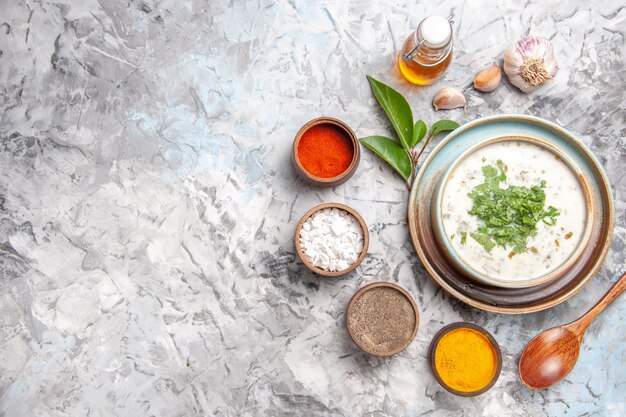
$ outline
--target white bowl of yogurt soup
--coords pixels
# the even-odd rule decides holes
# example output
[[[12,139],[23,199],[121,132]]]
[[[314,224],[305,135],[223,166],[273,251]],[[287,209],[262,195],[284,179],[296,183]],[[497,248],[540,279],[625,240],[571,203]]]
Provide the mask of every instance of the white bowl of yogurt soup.
[[[459,156],[443,176],[433,201],[433,227],[438,243],[444,248],[448,258],[458,270],[469,278],[494,286],[509,288],[529,287],[542,284],[562,276],[577,258],[589,241],[592,210],[588,185],[580,169],[556,147],[538,138],[524,137],[503,137],[486,140]]]

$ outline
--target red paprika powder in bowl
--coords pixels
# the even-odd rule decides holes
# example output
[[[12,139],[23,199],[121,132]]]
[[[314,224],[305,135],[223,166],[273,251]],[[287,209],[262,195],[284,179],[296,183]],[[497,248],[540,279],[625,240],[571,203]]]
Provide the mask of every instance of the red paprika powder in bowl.
[[[300,129],[295,138],[292,153],[295,169],[307,182],[320,187],[333,187],[341,184],[348,180],[356,171],[360,158],[360,148],[356,136],[347,124],[337,119],[328,117],[322,117],[311,120]]]

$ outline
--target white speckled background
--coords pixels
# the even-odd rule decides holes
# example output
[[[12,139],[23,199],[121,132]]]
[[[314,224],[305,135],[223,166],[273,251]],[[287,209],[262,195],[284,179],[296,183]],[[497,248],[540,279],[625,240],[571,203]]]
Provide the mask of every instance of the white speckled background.
[[[540,330],[575,319],[599,298],[625,269],[626,232],[625,45],[626,5],[621,1],[433,2],[323,1],[194,1],[0,1],[0,416],[506,416],[625,416],[626,296],[614,303],[588,330],[578,366],[562,384],[536,393],[522,386],[515,372],[522,347]],[[290,159],[290,143],[301,124],[323,114],[346,120],[360,136],[390,132],[383,115],[377,108],[364,75],[369,74],[398,88],[408,97],[416,115],[430,122],[437,118],[429,102],[442,84],[467,88],[477,70],[500,58],[507,44],[528,33],[552,38],[561,70],[553,84],[528,97],[506,83],[489,96],[466,88],[469,108],[444,114],[463,123],[483,115],[511,112],[538,115],[557,122],[580,136],[605,166],[615,195],[616,225],[612,247],[604,267],[578,296],[550,311],[522,316],[503,316],[472,309],[446,295],[425,273],[412,247],[405,222],[408,192],[401,180],[367,149],[355,178],[332,190],[312,189],[295,176]],[[371,231],[370,254],[354,274],[340,279],[319,279],[296,261],[292,239],[297,220],[310,206],[327,201],[345,202],[361,212]],[[422,315],[417,338],[407,351],[386,360],[361,353],[347,335],[343,324],[346,302],[359,286],[379,279],[396,281],[414,296]],[[470,320],[493,332],[505,355],[502,375],[492,390],[478,398],[458,398],[444,391],[432,378],[425,359],[430,339],[445,323]],[[395,58],[401,43],[423,16],[454,14],[456,47],[453,64],[440,84],[426,88],[411,87],[398,76]]]

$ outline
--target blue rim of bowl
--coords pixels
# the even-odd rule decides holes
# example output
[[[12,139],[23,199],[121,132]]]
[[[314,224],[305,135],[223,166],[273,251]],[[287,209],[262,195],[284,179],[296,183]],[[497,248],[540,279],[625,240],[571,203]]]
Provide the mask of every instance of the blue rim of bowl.
[[[433,204],[435,212],[432,219],[435,223],[434,232],[454,263],[458,267],[467,275],[486,284],[507,288],[524,288],[539,285],[560,277],[575,261],[589,241],[591,234],[591,224],[593,220],[593,202],[590,196],[589,185],[579,166],[561,150],[542,139],[530,136],[520,135],[512,135],[510,136],[500,136],[488,138],[474,145],[463,152],[454,160],[442,176]],[[578,180],[584,196],[586,213],[584,232],[574,251],[564,262],[545,274],[529,280],[512,281],[482,273],[473,268],[452,246],[447,236],[442,220],[442,213],[443,195],[451,175],[465,159],[476,151],[501,141],[521,141],[530,143],[548,150],[557,156],[570,170]]]

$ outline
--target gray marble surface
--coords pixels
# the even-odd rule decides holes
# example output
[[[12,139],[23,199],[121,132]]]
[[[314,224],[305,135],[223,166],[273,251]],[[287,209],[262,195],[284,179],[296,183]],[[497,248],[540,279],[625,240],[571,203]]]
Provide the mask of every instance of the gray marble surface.
[[[626,416],[626,296],[614,303],[589,329],[578,365],[562,384],[538,393],[525,388],[516,377],[516,366],[522,348],[538,331],[576,318],[602,295],[625,269],[626,226],[625,39],[626,8],[623,0],[585,1],[407,1],[195,1],[1,1],[0,22],[0,416],[38,416]],[[464,123],[480,116],[507,112],[537,115],[556,121],[581,137],[605,166],[614,192],[616,224],[611,252],[598,275],[580,294],[552,310],[524,316],[497,315],[473,309],[448,296],[426,273],[414,252],[405,221],[408,192],[401,179],[366,149],[356,176],[343,186],[328,190],[312,189],[295,176],[290,159],[291,140],[303,122],[323,114],[346,120],[360,136],[390,131],[366,84],[366,73],[391,84],[407,96],[416,114],[430,122],[444,115]],[[345,202],[358,210],[371,228],[370,254],[354,274],[338,279],[319,279],[297,262],[292,240],[297,221],[312,205],[328,201]],[[366,355],[351,342],[343,326],[345,304],[359,286],[377,280],[391,280],[408,289],[419,305],[422,323],[415,341],[405,352],[385,360]],[[490,329],[502,347],[504,362],[501,378],[490,392],[475,398],[458,398],[444,391],[431,376],[426,360],[428,343],[441,326],[459,320],[471,321]],[[526,96],[506,83],[489,96],[469,89],[474,72],[500,58],[507,44],[528,33],[552,38],[560,69],[552,85]],[[426,88],[412,87],[399,77],[394,59],[402,42],[423,16],[454,14],[456,47],[453,64],[440,84]],[[468,109],[435,114],[429,101],[442,84],[466,88]]]

